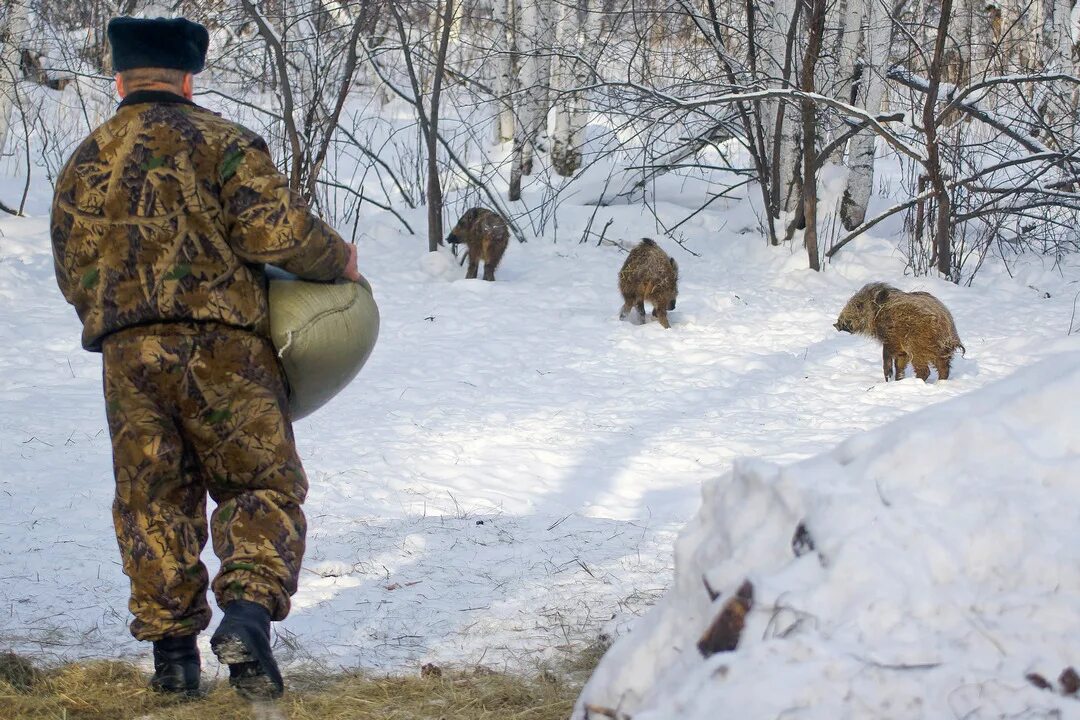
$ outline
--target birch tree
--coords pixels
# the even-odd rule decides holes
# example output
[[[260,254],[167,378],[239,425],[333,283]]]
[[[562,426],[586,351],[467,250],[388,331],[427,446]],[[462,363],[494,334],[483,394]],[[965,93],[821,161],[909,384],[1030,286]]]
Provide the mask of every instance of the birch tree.
[[[25,0],[8,0],[6,4],[0,8],[0,153],[4,148],[9,134],[12,115],[16,102],[16,85],[21,79],[21,59],[22,45],[29,31],[28,10]]]
[[[555,68],[553,74],[553,89],[556,94],[551,153],[552,165],[558,174],[568,177],[573,175],[581,165],[585,129],[588,116],[588,100],[585,92],[581,89],[588,81],[589,67],[581,56],[598,35],[592,31],[599,13],[589,13],[587,7],[582,8],[577,0],[567,0],[566,4],[558,6],[560,11],[556,25],[557,30]],[[582,23],[581,17],[583,8],[586,15],[586,22]]]
[[[1040,68],[1048,74],[1076,75],[1076,70],[1074,58],[1075,38],[1076,31],[1072,14],[1072,0],[1043,0],[1043,13],[1040,42]],[[1034,104],[1047,125],[1053,125],[1056,116],[1068,116],[1072,119],[1068,142],[1080,139],[1077,129],[1077,90],[1060,81],[1038,86]],[[1052,138],[1056,143],[1061,144],[1062,139]]]
[[[871,115],[880,112],[885,92],[885,83],[879,68],[884,67],[890,54],[889,42],[891,35],[888,20],[882,17],[879,4],[870,0],[849,0],[849,9],[845,30],[846,51],[851,60],[849,70],[841,66],[841,73],[849,72],[852,79],[850,102],[863,106]],[[848,141],[847,162],[849,172],[840,207],[840,219],[846,230],[853,230],[864,222],[874,183],[877,134],[865,128]]]
[[[521,61],[514,92],[515,124],[509,192],[509,199],[513,201],[520,200],[522,178],[532,173],[537,138],[546,120],[547,108],[547,88],[541,86],[541,63],[550,59],[549,54],[542,57],[538,39],[543,36],[542,27],[541,6],[544,0],[515,0],[515,14],[521,23],[515,28],[517,55]]]
[[[801,201],[801,183],[797,173],[799,162],[798,156],[800,128],[798,117],[782,99],[764,103],[766,132],[770,134],[771,206],[770,210],[774,218],[779,219],[782,213],[796,211]],[[761,28],[763,56],[759,60],[766,74],[765,82],[772,87],[791,88],[795,86],[795,57],[802,0],[767,0],[763,3],[746,3],[748,7],[755,4],[766,11]]]
[[[515,68],[515,33],[514,12],[517,0],[493,0],[493,33],[492,60],[495,64],[494,77],[494,90],[497,106],[494,122],[494,142],[501,143],[513,139],[515,126],[512,95],[514,86]]]

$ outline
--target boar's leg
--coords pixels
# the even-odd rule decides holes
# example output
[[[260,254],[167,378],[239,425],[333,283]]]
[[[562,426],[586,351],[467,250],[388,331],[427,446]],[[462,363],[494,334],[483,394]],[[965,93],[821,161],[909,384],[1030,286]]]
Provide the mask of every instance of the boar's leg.
[[[668,320],[666,308],[658,306],[654,308],[654,314],[663,328],[670,329],[670,325]]]
[[[913,363],[913,356],[909,353],[903,350],[899,350],[894,354],[895,370],[895,379],[900,380],[904,379],[906,375],[906,370],[909,363]],[[918,366],[916,363],[916,369]]]
[[[627,299],[624,304],[620,311],[619,318],[621,320],[626,320],[629,315],[634,303],[632,299]]]
[[[469,254],[469,262],[466,279],[476,279],[478,272],[479,262],[479,258],[474,258],[471,252]]]
[[[495,268],[493,264],[486,262],[485,261],[484,266],[483,280],[488,281],[495,281],[494,271],[495,273]]]
[[[915,362],[915,373],[918,378],[926,382],[929,378],[930,370],[929,362],[923,361]]]
[[[938,370],[939,379],[944,380],[949,378],[951,370],[951,356],[946,355],[938,358],[935,364]]]
[[[894,349],[889,345],[883,343],[882,352],[882,358],[884,378],[886,382],[895,379],[896,369],[896,361]]]

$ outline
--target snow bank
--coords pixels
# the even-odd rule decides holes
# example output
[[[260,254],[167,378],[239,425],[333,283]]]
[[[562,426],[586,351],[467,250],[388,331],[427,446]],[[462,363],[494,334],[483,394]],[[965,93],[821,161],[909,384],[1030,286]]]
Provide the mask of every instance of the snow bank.
[[[898,419],[885,427],[855,436],[828,453],[785,467],[757,460],[737,462],[732,472],[704,486],[702,507],[677,540],[674,584],[662,600],[611,648],[583,692],[574,719],[612,717],[636,720],[707,720],[727,716],[755,719],[1080,717],[1080,700],[1061,696],[1058,676],[1080,660],[1080,438],[1080,352],[1056,355],[986,388]],[[703,657],[696,645],[745,579],[753,585],[754,600],[736,650]],[[802,521],[815,548],[796,555],[792,539]],[[1035,672],[1054,686],[1041,691],[1024,678]]]

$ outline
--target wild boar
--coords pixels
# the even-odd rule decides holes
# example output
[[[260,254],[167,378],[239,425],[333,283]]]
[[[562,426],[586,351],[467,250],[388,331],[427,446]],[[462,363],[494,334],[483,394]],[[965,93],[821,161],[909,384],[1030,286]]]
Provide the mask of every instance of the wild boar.
[[[484,208],[471,208],[463,214],[445,241],[452,246],[463,242],[468,248],[468,267],[466,279],[477,278],[479,262],[484,262],[483,280],[495,281],[494,273],[507,247],[509,238],[509,229],[504,219],[496,213]]]
[[[671,328],[666,313],[675,309],[679,271],[676,261],[665,253],[652,239],[645,238],[630,252],[619,273],[619,288],[625,302],[620,312],[620,319],[626,319],[632,308],[636,306],[639,314],[643,319],[645,314],[644,302],[648,301],[653,307],[653,314],[664,328]]]
[[[914,366],[917,377],[925,381],[929,377],[931,365],[937,368],[939,379],[947,379],[950,375],[952,359],[956,350],[965,351],[951,314],[942,302],[928,292],[903,292],[885,283],[869,283],[858,291],[847,303],[834,326],[837,330],[877,338],[883,346],[883,370],[886,381],[902,378],[909,362]]]

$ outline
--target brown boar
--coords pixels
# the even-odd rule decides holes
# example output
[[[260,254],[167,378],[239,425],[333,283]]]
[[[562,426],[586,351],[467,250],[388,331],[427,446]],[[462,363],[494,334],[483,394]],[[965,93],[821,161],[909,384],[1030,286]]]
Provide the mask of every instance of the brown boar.
[[[632,308],[636,307],[640,317],[645,318],[644,302],[648,301],[653,307],[653,314],[664,328],[671,328],[666,314],[675,308],[676,304],[678,277],[678,266],[675,260],[669,256],[651,239],[645,238],[630,252],[623,265],[619,274],[619,288],[625,302],[620,312],[620,319],[626,319]]]
[[[484,208],[471,208],[463,214],[445,241],[453,246],[463,242],[468,248],[468,267],[466,278],[473,279],[477,277],[479,263],[484,262],[483,280],[494,281],[494,273],[507,247],[509,238],[509,229],[504,219],[496,213]]]
[[[931,364],[936,368],[940,379],[949,378],[953,355],[956,350],[965,351],[951,314],[942,302],[928,292],[904,292],[884,283],[869,283],[858,291],[847,303],[834,326],[837,330],[877,338],[883,345],[883,370],[886,381],[902,378],[909,362],[914,366],[917,377],[925,381],[929,378]]]

